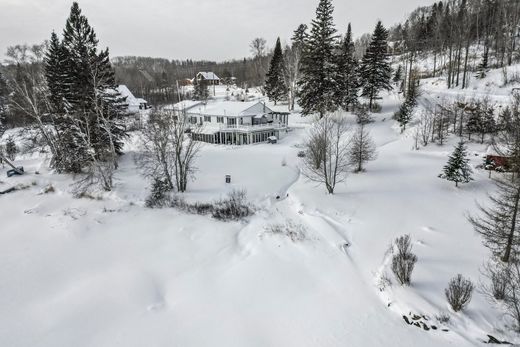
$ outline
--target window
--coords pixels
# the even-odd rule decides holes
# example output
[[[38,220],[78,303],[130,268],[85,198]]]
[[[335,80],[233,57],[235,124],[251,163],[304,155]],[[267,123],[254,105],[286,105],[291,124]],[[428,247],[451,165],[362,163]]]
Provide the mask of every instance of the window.
[[[196,124],[197,122],[197,117],[192,117],[194,116],[190,117],[190,123],[192,124]]]
[[[211,122],[211,116],[204,116],[204,122]]]
[[[223,123],[224,121],[223,117],[217,117],[217,123]]]

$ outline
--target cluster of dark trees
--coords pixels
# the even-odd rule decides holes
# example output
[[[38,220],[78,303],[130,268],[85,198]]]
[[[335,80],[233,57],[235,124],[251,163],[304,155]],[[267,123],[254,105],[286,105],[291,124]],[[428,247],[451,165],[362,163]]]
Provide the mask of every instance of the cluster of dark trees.
[[[123,114],[126,107],[124,98],[118,93],[114,71],[110,62],[108,49],[99,51],[96,35],[77,3],[73,3],[71,10],[61,37],[53,32],[47,44],[30,47],[21,45],[9,48],[7,53],[12,62],[5,70],[7,80],[0,83],[0,112],[7,110],[3,116],[6,125],[26,125],[31,134],[34,146],[50,152],[51,166],[58,172],[86,174],[82,180],[77,182],[78,191],[82,191],[93,184],[100,184],[105,190],[110,190],[113,185],[112,179],[114,170],[117,169],[118,155],[121,154],[126,131],[123,121]]]
[[[380,91],[392,89],[391,83],[392,71],[390,65],[388,47],[388,33],[379,20],[361,59],[356,59],[356,48],[352,38],[352,32],[350,23],[345,37],[338,35],[333,22],[333,6],[331,0],[320,0],[316,12],[316,18],[312,21],[309,33],[307,25],[300,25],[292,37],[292,46],[287,47],[284,54],[278,39],[266,80],[266,90],[268,97],[276,102],[283,99],[288,99],[290,105],[294,105],[294,96],[299,97],[299,104],[302,108],[303,114],[319,114],[321,119],[328,113],[334,112],[339,109],[352,110],[358,106],[358,96],[365,97],[368,101],[368,109],[373,110]]]
[[[468,87],[468,81],[471,70],[478,77],[484,77],[489,68],[510,65],[519,59],[517,48],[519,34],[520,10],[520,3],[516,0],[449,0],[437,2],[431,6],[418,8],[412,13],[405,22],[394,27],[389,30],[393,53],[401,55],[405,66],[405,81],[412,78],[414,65],[418,57],[424,53],[433,54],[433,67],[432,76],[439,76],[446,73],[448,88],[459,86],[463,88]],[[480,47],[481,56],[475,58],[479,62],[473,66],[469,64],[475,44]]]

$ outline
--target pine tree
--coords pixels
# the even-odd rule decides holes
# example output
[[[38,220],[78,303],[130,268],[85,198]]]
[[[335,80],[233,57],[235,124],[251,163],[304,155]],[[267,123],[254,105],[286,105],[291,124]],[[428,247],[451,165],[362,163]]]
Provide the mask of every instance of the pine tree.
[[[49,95],[51,110],[55,113],[59,113],[61,114],[65,112],[65,89],[69,82],[68,77],[65,73],[64,65],[67,63],[67,52],[55,32],[52,32],[50,41],[49,42],[49,46],[44,59],[44,69],[47,86],[49,90]]]
[[[358,103],[359,78],[357,73],[358,65],[356,60],[354,57],[355,49],[352,36],[351,26],[349,22],[347,33],[344,39],[342,40],[336,60],[337,67],[335,100],[337,101],[337,106],[345,109],[346,110],[353,110]]]
[[[5,131],[7,126],[6,121],[7,112],[8,108],[8,102],[9,92],[6,81],[5,80],[1,72],[0,70],[0,138]]]
[[[388,33],[379,20],[376,26],[371,41],[361,62],[360,67],[360,76],[362,83],[362,93],[361,95],[369,99],[369,106],[372,111],[373,107],[373,103],[378,97],[379,92],[382,90],[391,90],[392,88],[390,84],[391,72],[392,72],[388,58],[389,57],[387,43]]]
[[[276,42],[274,53],[270,63],[270,67],[268,72],[266,76],[266,83],[265,88],[267,96],[270,100],[274,101],[275,105],[279,101],[285,99],[287,95],[287,87],[285,83],[284,76],[284,61],[280,38],[278,38]]]
[[[403,70],[402,65],[398,65],[398,66],[394,74],[393,78],[393,82],[397,84],[402,80],[402,78]]]
[[[74,2],[68,19],[66,23],[61,44],[63,52],[55,53],[49,52],[49,62],[55,64],[56,60],[63,59],[62,67],[63,71],[60,75],[49,74],[51,84],[56,83],[53,88],[63,95],[66,114],[71,116],[75,125],[72,129],[76,129],[80,134],[71,134],[72,140],[81,139],[84,143],[77,143],[79,165],[89,165],[89,161],[84,159],[89,157],[93,160],[112,161],[117,168],[115,155],[121,153],[126,132],[122,119],[125,98],[118,94],[114,71],[110,63],[108,49],[97,51],[98,40],[93,29],[89,24],[88,20],[81,12],[78,3]],[[50,47],[58,49],[57,40],[51,37],[51,41],[56,41]],[[49,63],[49,73],[53,70]]]
[[[394,115],[394,119],[397,120],[401,128],[401,132],[404,132],[406,129],[406,127],[412,119],[414,110],[417,105],[417,100],[419,92],[418,93],[418,88],[415,81],[413,80],[409,87],[407,95],[405,101],[401,105],[398,111]]]
[[[195,79],[194,84],[193,99],[196,100],[205,102],[208,100],[209,96],[209,88],[208,84],[206,80],[202,79],[199,80]]]
[[[366,131],[364,123],[361,123],[353,137],[351,146],[349,152],[349,160],[351,165],[355,166],[355,172],[360,172],[364,171],[363,164],[368,161],[374,160],[377,157],[375,144],[370,135],[368,131]]]
[[[439,177],[455,183],[458,188],[458,183],[469,183],[472,179],[472,170],[469,164],[469,161],[465,145],[461,140],[455,148],[453,153],[449,156],[448,163],[444,166],[443,171],[439,176]]]
[[[337,106],[334,100],[336,66],[334,52],[336,48],[336,43],[337,37],[333,22],[333,6],[331,0],[320,0],[319,4],[316,11],[316,18],[312,22],[311,31],[308,39],[305,45],[302,62],[302,77],[299,83],[300,88],[299,93],[300,98],[299,103],[302,108],[302,113],[306,115],[314,113],[318,113],[321,119],[328,112],[332,112],[336,110]]]
[[[486,48],[482,57],[482,61],[480,63],[477,67],[477,72],[475,77],[479,79],[481,79],[485,78],[489,70],[488,65],[488,54]]]

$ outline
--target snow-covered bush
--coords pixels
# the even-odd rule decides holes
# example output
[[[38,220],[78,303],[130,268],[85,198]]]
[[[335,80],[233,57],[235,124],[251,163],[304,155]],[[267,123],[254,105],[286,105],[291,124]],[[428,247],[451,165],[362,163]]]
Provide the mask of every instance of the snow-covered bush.
[[[169,184],[166,180],[155,178],[152,183],[151,191],[145,202],[145,206],[151,208],[160,208],[170,206],[172,205],[172,200],[170,194],[171,188]]]
[[[451,279],[448,285],[448,288],[445,289],[445,294],[449,304],[454,311],[457,312],[461,310],[467,306],[471,300],[472,294],[474,287],[473,283],[468,279],[464,278],[460,273],[457,276]]]
[[[253,214],[253,210],[247,200],[247,196],[245,190],[232,190],[226,198],[216,202],[213,207],[212,216],[217,219],[222,220],[237,220],[249,216]]]
[[[305,240],[306,236],[306,230],[304,226],[300,224],[297,224],[290,220],[289,220],[284,223],[280,223],[268,225],[265,229],[266,233],[277,235],[282,235],[290,238],[294,242],[301,241]]]
[[[7,139],[5,146],[5,154],[7,157],[9,159],[13,161],[15,160],[18,153],[18,149],[15,142],[13,137],[11,136],[10,135]]]
[[[394,243],[395,249],[396,249],[392,258],[391,268],[398,282],[402,285],[409,285],[411,282],[411,277],[415,264],[417,261],[417,256],[411,252],[412,248],[411,243],[411,239],[409,235],[404,235],[397,238]]]

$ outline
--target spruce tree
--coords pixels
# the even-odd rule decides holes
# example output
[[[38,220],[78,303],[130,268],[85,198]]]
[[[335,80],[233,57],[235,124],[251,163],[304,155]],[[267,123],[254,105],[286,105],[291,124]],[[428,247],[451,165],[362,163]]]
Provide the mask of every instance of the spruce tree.
[[[403,72],[403,69],[401,63],[397,68],[394,74],[393,78],[393,82],[397,84],[401,81]]]
[[[301,70],[302,72],[302,77],[299,82],[300,89],[299,94],[300,99],[299,103],[302,108],[302,114],[307,115],[314,113],[318,113],[321,119],[328,112],[332,112],[338,109],[335,101],[334,101],[336,65],[334,52],[336,48],[337,37],[333,22],[333,8],[331,0],[320,0],[319,4],[316,11],[316,17],[312,22],[310,35],[307,40],[303,54]]]
[[[79,155],[77,160],[93,155],[96,160],[112,160],[117,168],[115,154],[122,153],[123,141],[127,131],[122,123],[122,118],[125,99],[118,93],[114,70],[110,64],[108,48],[99,52],[97,48],[98,41],[95,33],[88,20],[82,13],[77,2],[74,2],[64,30],[62,43],[64,61],[62,65],[63,72],[59,79],[60,88],[65,100],[65,110],[73,119],[78,132],[83,133],[78,137],[83,140],[83,144],[78,144]],[[88,134],[87,139],[84,134]]]
[[[358,67],[356,59],[354,57],[355,49],[352,36],[351,26],[349,22],[347,33],[340,46],[336,61],[337,66],[335,99],[337,102],[337,106],[343,108],[348,111],[353,109],[358,103],[359,80],[357,72]]]
[[[285,99],[287,95],[287,88],[284,77],[284,61],[280,38],[278,38],[276,42],[274,53],[272,58],[270,64],[269,70],[266,76],[266,81],[265,88],[267,96],[270,100],[274,101],[275,105],[279,101]]]
[[[394,115],[394,119],[398,121],[401,128],[401,132],[404,132],[406,129],[406,127],[413,118],[413,112],[417,104],[417,100],[419,92],[415,81],[412,80],[409,87],[407,95],[405,101],[401,105],[398,111]]]
[[[55,113],[65,113],[65,90],[68,85],[69,80],[66,74],[65,64],[67,64],[67,52],[55,32],[52,32],[47,52],[46,52],[44,60],[44,71],[48,89],[49,91],[49,95],[51,111]]]
[[[208,84],[206,80],[202,79],[199,80],[195,79],[194,84],[193,99],[196,100],[200,101],[207,102],[207,101],[209,97],[209,88]]]
[[[361,62],[360,67],[360,76],[362,83],[362,91],[361,95],[369,99],[369,105],[370,109],[373,109],[373,104],[381,90],[391,90],[392,88],[390,82],[392,69],[390,67],[387,43],[388,33],[379,20],[376,26],[371,41]]]
[[[1,71],[0,72],[0,138],[5,131],[7,126],[6,122],[8,106],[8,102],[9,92],[6,81],[5,80]]]
[[[447,164],[444,166],[443,171],[439,176],[439,177],[455,183],[458,188],[458,183],[467,183],[471,181],[472,170],[469,164],[469,161],[465,145],[463,141],[460,141],[455,148],[453,153],[449,157]]]

